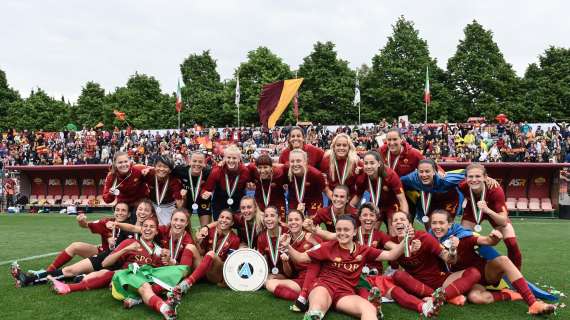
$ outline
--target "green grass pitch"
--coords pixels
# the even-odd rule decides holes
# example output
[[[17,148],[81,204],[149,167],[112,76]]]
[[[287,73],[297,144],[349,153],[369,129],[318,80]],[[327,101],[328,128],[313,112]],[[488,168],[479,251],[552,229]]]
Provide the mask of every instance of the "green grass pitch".
[[[16,289],[9,274],[9,261],[22,258],[60,251],[73,241],[98,242],[98,236],[90,234],[88,230],[79,228],[74,218],[57,214],[45,215],[12,215],[0,214],[0,319],[161,319],[159,315],[144,306],[137,306],[131,310],[124,310],[121,303],[111,297],[110,290],[105,289],[75,293],[65,296],[58,296],[49,291],[48,285]],[[523,273],[527,279],[540,284],[548,284],[565,293],[570,293],[570,221],[533,219],[513,221],[523,256]],[[264,290],[253,293],[237,293],[206,283],[199,283],[185,296],[179,308],[179,319],[301,319],[302,315],[288,311],[289,302],[276,299]],[[444,306],[439,319],[528,319],[526,303],[518,301],[481,306],[469,305],[464,307]],[[383,306],[386,319],[417,319],[418,315],[393,304]],[[45,268],[55,256],[51,256],[19,262],[24,270]],[[570,319],[570,313],[566,307],[549,318],[554,319]],[[326,319],[349,319],[343,315],[331,311]],[[93,220],[102,214],[90,214],[88,219]],[[500,244],[499,249],[504,252],[504,245]]]

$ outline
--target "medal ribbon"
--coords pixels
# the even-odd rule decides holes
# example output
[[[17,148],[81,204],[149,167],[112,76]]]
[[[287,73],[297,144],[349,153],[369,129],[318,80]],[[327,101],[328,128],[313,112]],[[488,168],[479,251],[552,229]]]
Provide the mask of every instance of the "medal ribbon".
[[[260,178],[260,187],[262,191],[263,200],[265,207],[269,206],[269,203],[271,194],[272,176],[270,179],[268,190],[266,194],[264,187],[263,186],[263,182]]]
[[[349,160],[348,158],[346,159],[342,176],[342,178],[339,172],[338,161],[337,161],[335,156],[333,154],[333,159],[335,163],[335,169],[339,184],[340,184],[344,185],[348,175],[348,170]]]
[[[409,257],[411,256],[410,247],[410,239],[406,229],[406,232],[404,236],[404,253],[405,257]]]
[[[403,147],[401,147],[400,152],[396,157],[392,166],[391,161],[391,153],[389,149],[387,151],[387,161],[388,167],[394,170],[396,170],[396,167],[399,160],[401,154],[403,150]]]
[[[112,237],[115,241],[115,244],[109,246],[110,249],[114,249],[116,246],[116,241],[120,234],[121,230],[115,227],[114,227],[112,231]],[[116,230],[118,229],[118,231]]]
[[[295,243],[301,239],[304,238],[305,234],[305,232],[303,231],[301,231],[300,235],[292,241],[294,242],[292,243]]]
[[[173,238],[171,234],[169,241],[170,255],[170,257],[175,260],[176,260],[182,241],[183,237],[184,238],[186,231],[184,231],[184,232],[180,237],[177,242],[176,248],[173,252],[174,247],[173,244]]]
[[[333,224],[333,226],[336,226],[336,222],[337,222],[336,216],[333,209],[333,207],[331,204],[330,213]]]
[[[111,189],[116,189],[125,181],[129,178],[132,172],[133,171],[129,171],[128,175],[119,183],[117,185],[118,179],[118,177],[115,178],[112,186]]]
[[[215,255],[218,256],[225,244],[230,234],[230,232],[228,232],[222,241],[219,247],[217,247],[218,238],[218,234],[217,229],[214,234],[213,245],[213,250],[215,250]]]
[[[475,216],[477,226],[478,224],[479,226],[481,221],[482,215],[482,211],[478,207],[475,200],[474,194],[472,189],[470,188],[471,203],[473,212]],[[484,201],[486,192],[486,188],[484,182],[483,184],[482,191],[480,200]]]
[[[362,230],[362,227],[359,227],[358,232],[359,243],[362,245],[364,245],[364,234]],[[373,231],[369,234],[368,242],[367,240],[367,245],[370,247],[372,247]]]
[[[421,192],[421,203],[424,216],[427,216],[429,211],[430,206],[432,197],[432,195],[430,192],[426,198],[426,192],[422,191]]]
[[[297,177],[295,176],[293,177],[294,179],[296,195],[298,203],[303,203],[305,191],[305,185],[307,172],[305,168],[305,171],[303,177],[301,191],[299,191],[298,183],[297,181]]]
[[[237,175],[231,188],[231,191],[230,188],[229,178],[226,172],[225,177],[226,187],[226,191],[228,198],[232,198],[234,193],[235,193],[239,180],[239,175]]]
[[[152,256],[153,254],[154,250],[149,247],[146,243],[144,239],[142,239],[139,241],[145,250]],[[156,245],[153,241],[152,243],[155,247],[156,249]]]
[[[277,262],[279,257],[278,254],[278,244],[281,234],[281,227],[278,227],[278,231],[277,240],[274,248],[272,242],[268,229],[266,232],[267,239],[270,252],[270,255],[273,266],[277,267]]]
[[[253,241],[255,233],[256,227],[255,222],[254,222],[252,227],[251,234],[248,229],[249,229],[248,220],[247,222],[244,218],[244,222],[245,228],[246,236],[248,244],[248,248],[252,248],[253,246]]]
[[[382,180],[379,175],[377,182],[376,190],[374,193],[373,185],[371,180],[369,176],[368,178],[369,190],[373,204],[378,208],[379,208],[380,197],[381,193],[382,184]]]
[[[155,175],[155,192],[157,204],[157,206],[160,206],[166,194],[166,192],[168,188],[169,180],[169,176],[167,179],[164,185],[163,191],[159,193],[159,186],[158,179]]]
[[[194,187],[193,181],[191,173],[191,169],[189,169],[188,172],[189,175],[190,189],[192,193],[192,195],[193,203],[197,203],[197,200],[199,192],[201,182],[202,178],[202,172],[201,170],[200,175],[197,182],[196,187]]]

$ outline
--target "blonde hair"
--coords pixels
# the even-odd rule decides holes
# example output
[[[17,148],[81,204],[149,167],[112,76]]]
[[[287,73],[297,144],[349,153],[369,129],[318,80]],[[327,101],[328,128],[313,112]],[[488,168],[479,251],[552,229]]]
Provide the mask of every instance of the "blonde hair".
[[[225,156],[229,153],[236,153],[240,155],[241,157],[241,150],[235,145],[234,144],[227,146],[224,150],[224,156]]]
[[[243,196],[240,202],[240,203],[244,201],[251,201],[253,204],[255,212],[254,217],[254,222],[257,230],[262,230],[263,228],[263,212],[259,207],[254,197],[249,196],[245,195],[247,196]]]
[[[347,178],[353,175],[354,168],[357,166],[359,159],[356,149],[353,143],[351,138],[345,133],[338,133],[333,139],[330,146],[330,149],[326,151],[325,156],[329,156],[329,177],[334,181],[342,178],[337,176],[335,180],[335,178],[337,169],[340,174],[340,170],[337,166],[336,156],[334,151],[334,147],[336,144],[339,138],[346,138],[349,148],[346,161],[347,161],[347,167],[348,173]],[[340,180],[336,182],[342,183]]]
[[[130,163],[130,161],[129,156],[127,152],[119,151],[115,153],[113,157],[112,164],[110,172],[114,175],[116,176],[119,174],[118,170],[116,166],[116,162],[119,157],[123,156],[127,156],[127,157]]]
[[[302,156],[305,162],[305,170],[307,170],[307,163],[308,159],[307,154],[306,152],[300,149],[294,149],[290,151],[289,158],[289,162],[292,155],[297,154],[303,155]],[[290,180],[293,179],[292,165],[289,165],[288,174],[288,176]]]

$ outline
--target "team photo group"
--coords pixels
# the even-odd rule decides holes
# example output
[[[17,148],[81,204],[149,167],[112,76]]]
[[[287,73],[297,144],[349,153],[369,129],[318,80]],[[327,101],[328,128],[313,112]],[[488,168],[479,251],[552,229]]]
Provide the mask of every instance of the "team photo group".
[[[90,290],[107,290],[128,309],[142,304],[169,319],[176,319],[179,304],[191,303],[193,287],[199,281],[228,290],[235,289],[234,281],[244,281],[265,269],[261,285],[278,299],[290,300],[291,317],[322,320],[330,309],[361,319],[391,318],[389,312],[382,312],[382,303],[393,302],[426,318],[436,317],[446,305],[484,304],[520,300],[529,306],[519,314],[540,315],[554,313],[556,306],[538,299],[524,276],[524,261],[514,228],[509,218],[503,189],[498,181],[488,176],[484,164],[470,163],[466,169],[447,171],[406,142],[397,128],[388,130],[383,146],[358,154],[350,135],[337,133],[327,151],[306,142],[304,128],[294,127],[288,133],[288,147],[281,150],[278,159],[262,153],[252,162],[244,163],[241,148],[232,144],[226,145],[220,162],[197,150],[189,154],[185,165],[177,165],[168,152],[154,155],[148,166],[131,163],[126,152],[116,152],[102,192],[104,202],[114,204],[112,217],[95,220],[81,213],[76,217],[78,226],[100,236],[100,243],[72,242],[60,252],[41,272],[25,272],[25,262],[12,264],[10,271],[17,287],[47,285],[59,296]],[[235,255],[255,250],[264,262],[252,267],[246,262],[239,264],[237,280],[228,280],[227,263]],[[499,244],[507,249],[505,256],[494,248]],[[191,225],[192,216],[200,225]]]

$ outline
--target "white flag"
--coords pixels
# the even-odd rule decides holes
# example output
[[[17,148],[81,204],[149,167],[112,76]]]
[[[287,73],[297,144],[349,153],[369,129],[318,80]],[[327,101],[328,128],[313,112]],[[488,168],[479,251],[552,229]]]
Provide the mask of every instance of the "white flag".
[[[358,77],[358,71],[357,74],[355,85],[355,94],[353,104],[353,106],[357,106],[360,102],[361,101],[360,96],[359,82]]]
[[[237,79],[235,91],[235,105],[239,107],[240,99],[240,90],[239,81],[239,77],[238,75]]]

